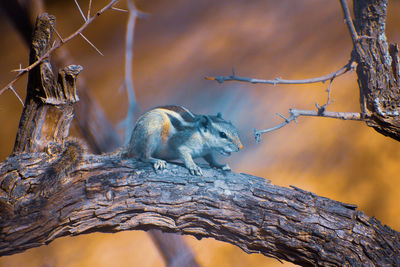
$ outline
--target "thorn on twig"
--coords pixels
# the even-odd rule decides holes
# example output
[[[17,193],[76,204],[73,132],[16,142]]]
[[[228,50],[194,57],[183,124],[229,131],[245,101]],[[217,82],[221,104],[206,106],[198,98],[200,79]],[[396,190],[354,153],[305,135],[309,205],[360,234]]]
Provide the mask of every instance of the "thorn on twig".
[[[12,85],[8,88],[11,90],[12,90],[12,91],[16,96],[21,103],[23,107],[24,105],[24,104],[21,98],[15,90],[13,86]]]
[[[87,21],[87,20],[78,2],[76,1],[78,0],[74,0],[75,3],[81,15],[85,22]]]
[[[122,12],[128,13],[130,11],[127,10],[114,7],[111,7],[111,10]]]
[[[23,66],[20,64],[18,69],[11,70],[11,72],[18,72],[19,74],[25,71],[27,71],[21,67]]]
[[[61,43],[64,43],[64,40],[59,33],[56,28],[52,25],[51,26],[58,37],[60,39]]]
[[[287,122],[291,122],[288,120],[289,119],[279,113],[277,113],[275,114],[282,118]]]
[[[89,5],[87,15],[87,20],[90,19],[90,15],[92,4],[92,0],[89,0]]]
[[[102,52],[92,43],[81,33],[78,34],[90,45],[102,56],[104,56]]]

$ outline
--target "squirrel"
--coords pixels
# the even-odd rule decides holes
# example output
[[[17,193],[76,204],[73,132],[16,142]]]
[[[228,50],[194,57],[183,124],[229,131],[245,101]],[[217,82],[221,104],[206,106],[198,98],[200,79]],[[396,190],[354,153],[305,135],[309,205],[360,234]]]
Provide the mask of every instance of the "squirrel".
[[[193,158],[202,157],[213,167],[228,171],[230,170],[229,165],[218,163],[214,157],[213,152],[217,152],[228,157],[232,152],[236,152],[243,148],[237,130],[233,124],[224,120],[220,112],[217,116],[207,115],[200,115],[194,114],[187,109],[181,106],[170,105],[166,106],[157,107],[149,111],[140,117],[137,121],[132,132],[130,140],[126,148],[124,155],[129,158],[135,157],[144,162],[148,162],[152,164],[155,170],[161,170],[166,168],[166,160],[181,159],[191,175],[202,175],[202,170],[193,160]]]

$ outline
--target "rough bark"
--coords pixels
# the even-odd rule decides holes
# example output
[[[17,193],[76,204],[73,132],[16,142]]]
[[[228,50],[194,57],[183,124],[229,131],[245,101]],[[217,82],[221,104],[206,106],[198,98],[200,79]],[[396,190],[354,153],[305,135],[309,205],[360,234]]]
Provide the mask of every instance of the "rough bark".
[[[45,174],[52,159],[50,154],[38,152],[9,157],[1,166],[1,194],[3,198],[0,232],[0,255],[7,255],[23,251],[29,248],[49,243],[57,237],[95,232],[116,232],[126,230],[142,230],[157,229],[165,231],[192,235],[198,238],[209,237],[234,244],[249,253],[259,253],[303,265],[337,266],[341,265],[400,266],[400,234],[358,211],[355,206],[324,198],[297,188],[291,189],[268,184],[265,179],[244,174],[229,173],[205,168],[204,177],[190,176],[185,168],[171,163],[167,170],[157,173],[147,164],[131,160],[121,161],[118,157],[107,156],[85,155],[82,161],[69,177],[64,177],[62,188],[48,199],[40,197],[37,192],[39,177]]]
[[[21,117],[13,153],[31,152],[40,151],[48,147],[50,142],[63,144],[69,133],[69,129],[73,116],[73,109],[71,104],[77,102],[79,99],[76,93],[75,81],[76,77],[83,68],[79,66],[71,65],[59,71],[58,80],[54,76],[48,58],[29,72],[27,94],[23,112]],[[29,62],[32,64],[47,52],[52,44],[53,36],[53,31],[49,29],[54,27],[55,21],[55,17],[45,14],[40,18],[38,18],[36,25],[36,33],[32,38],[32,43]]]
[[[358,64],[357,69],[358,81],[360,89],[360,99],[361,109],[365,117],[368,117],[367,124],[379,132],[385,135],[400,141],[400,115],[399,62],[397,45],[392,44],[389,49],[385,33],[386,21],[387,0],[355,0],[353,9],[355,18],[354,23],[359,38],[354,45],[353,56]]]

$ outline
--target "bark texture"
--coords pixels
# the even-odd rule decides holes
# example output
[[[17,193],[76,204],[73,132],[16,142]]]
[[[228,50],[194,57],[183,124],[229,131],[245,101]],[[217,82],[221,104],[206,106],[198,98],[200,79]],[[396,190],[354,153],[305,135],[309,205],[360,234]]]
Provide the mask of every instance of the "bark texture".
[[[48,198],[39,196],[39,177],[44,176],[55,158],[46,153],[38,152],[9,157],[0,167],[2,206],[0,232],[0,255],[7,255],[23,251],[29,248],[49,243],[57,237],[95,232],[116,232],[126,230],[141,230],[158,229],[164,231],[192,235],[198,238],[209,237],[234,244],[249,253],[260,253],[306,266],[318,265],[323,266],[400,266],[400,234],[357,210],[355,206],[324,198],[297,188],[292,189],[271,185],[264,178],[204,168],[204,177],[191,176],[185,168],[170,163],[167,170],[157,173],[147,164],[131,160],[121,161],[118,157],[85,155],[79,165],[62,180],[62,188]]]
[[[354,45],[353,55],[357,63],[357,73],[360,90],[360,97],[361,111],[367,119],[367,124],[379,132],[385,135],[400,141],[400,91],[399,87],[400,83],[398,49],[396,44],[388,45],[385,33],[386,22],[387,0],[354,0],[354,24],[358,35],[358,39]]]

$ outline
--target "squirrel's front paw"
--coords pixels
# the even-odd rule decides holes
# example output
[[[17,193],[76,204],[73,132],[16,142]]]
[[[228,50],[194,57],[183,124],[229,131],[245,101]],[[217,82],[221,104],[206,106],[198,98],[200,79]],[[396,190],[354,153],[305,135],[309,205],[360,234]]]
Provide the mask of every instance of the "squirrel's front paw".
[[[202,170],[200,167],[195,164],[191,165],[193,166],[187,166],[187,168],[188,168],[191,175],[203,175]]]
[[[227,164],[225,164],[220,167],[223,171],[231,171],[231,169],[229,165]]]
[[[160,170],[165,169],[167,164],[166,161],[158,159],[159,160],[156,160],[153,164],[154,169],[156,170]]]

